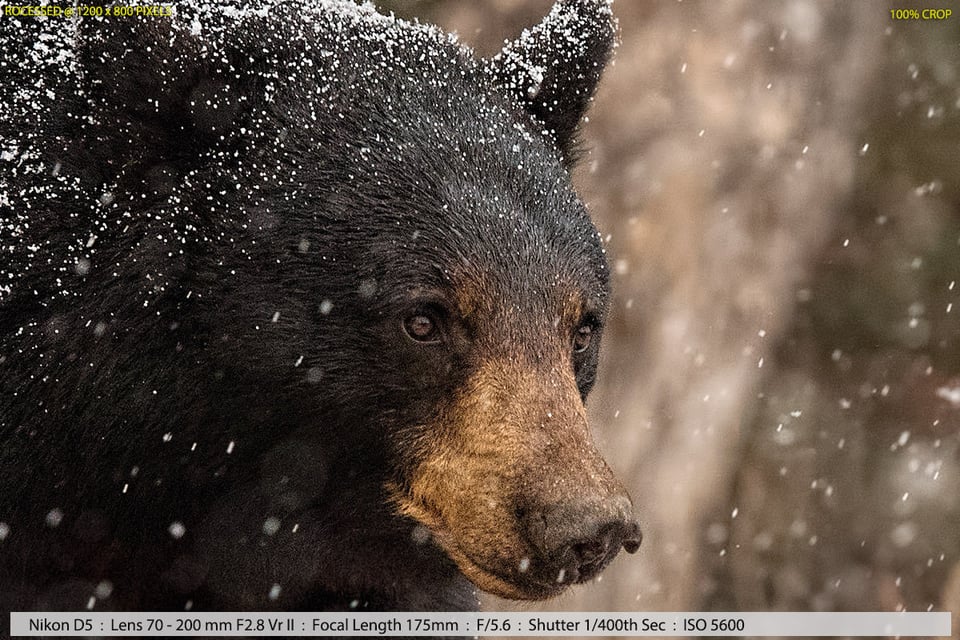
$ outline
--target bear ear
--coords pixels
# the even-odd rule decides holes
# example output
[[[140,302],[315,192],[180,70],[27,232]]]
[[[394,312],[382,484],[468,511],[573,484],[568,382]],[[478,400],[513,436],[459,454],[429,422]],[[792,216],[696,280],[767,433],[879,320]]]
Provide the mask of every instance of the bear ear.
[[[495,81],[518,101],[529,115],[547,132],[568,166],[572,164],[575,154],[577,129],[593,95],[615,42],[616,23],[610,7],[610,0],[558,0],[548,15],[536,26],[523,32],[519,38],[506,44],[503,50],[491,60]]]

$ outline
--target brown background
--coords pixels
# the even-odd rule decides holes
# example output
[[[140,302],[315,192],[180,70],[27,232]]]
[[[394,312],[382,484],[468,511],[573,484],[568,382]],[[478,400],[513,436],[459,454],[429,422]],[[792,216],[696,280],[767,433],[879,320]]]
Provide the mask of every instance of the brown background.
[[[590,403],[595,433],[613,468],[628,483],[647,535],[638,556],[620,556],[597,582],[533,608],[596,610],[953,610],[956,637],[960,614],[960,74],[960,7],[946,22],[892,20],[889,5],[875,2],[621,1],[614,5],[622,40],[583,131],[590,150],[574,179],[607,241],[616,294],[601,379]],[[457,33],[480,54],[489,56],[548,11],[550,2],[462,1],[384,3],[405,17],[418,16]],[[486,605],[511,610],[532,606],[490,599]]]

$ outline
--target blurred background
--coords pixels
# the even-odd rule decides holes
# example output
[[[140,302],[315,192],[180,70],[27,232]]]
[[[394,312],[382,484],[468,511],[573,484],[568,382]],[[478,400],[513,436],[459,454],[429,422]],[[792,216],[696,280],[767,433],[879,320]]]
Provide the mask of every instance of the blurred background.
[[[878,2],[622,0],[614,5],[622,38],[583,130],[589,153],[575,172],[575,182],[607,241],[616,294],[599,385],[589,400],[597,442],[630,490],[644,525],[645,541],[638,556],[621,555],[597,582],[528,609],[593,610],[951,610],[955,637],[960,637],[960,100],[960,6],[947,20],[894,20],[889,10],[953,5]],[[550,0],[427,0],[380,3],[385,9],[441,25],[487,57],[549,11]],[[518,603],[489,599],[487,607],[518,610]]]

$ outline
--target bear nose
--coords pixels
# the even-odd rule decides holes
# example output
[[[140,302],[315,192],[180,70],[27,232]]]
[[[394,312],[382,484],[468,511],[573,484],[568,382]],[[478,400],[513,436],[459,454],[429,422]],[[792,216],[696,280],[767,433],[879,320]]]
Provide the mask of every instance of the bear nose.
[[[636,522],[617,521],[606,524],[594,536],[573,539],[557,551],[557,557],[566,559],[565,563],[570,573],[570,580],[580,582],[588,580],[598,574],[618,553],[621,547],[632,553],[639,549],[640,542],[642,535]]]
[[[553,505],[524,512],[523,523],[528,538],[540,554],[542,566],[549,571],[556,571],[556,582],[584,582],[596,576],[617,554],[622,547],[629,553],[636,553],[643,539],[639,525],[632,515],[632,506],[627,496],[619,496],[614,499],[591,501],[581,503]]]

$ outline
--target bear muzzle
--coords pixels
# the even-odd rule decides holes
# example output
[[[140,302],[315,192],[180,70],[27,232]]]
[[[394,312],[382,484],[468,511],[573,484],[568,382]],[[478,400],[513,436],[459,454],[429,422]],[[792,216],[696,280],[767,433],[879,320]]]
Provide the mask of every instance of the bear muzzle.
[[[500,597],[524,600],[539,600],[556,596],[571,585],[593,580],[623,549],[634,554],[640,547],[642,534],[626,491],[614,480],[613,486],[604,482],[601,486],[579,485],[572,495],[556,501],[556,488],[568,483],[552,481],[540,491],[528,489],[511,501],[484,500],[486,506],[448,505],[447,509],[405,497],[397,499],[401,512],[430,528],[435,540],[458,566],[462,573],[482,589]]]
[[[479,370],[440,420],[422,429],[416,458],[404,466],[411,471],[404,482],[393,484],[391,492],[400,512],[430,529],[434,538],[467,577],[483,590],[505,598],[532,600],[553,597],[571,585],[594,579],[623,549],[634,554],[643,540],[630,498],[591,441],[586,413],[570,369],[557,368],[537,371],[500,361]]]

